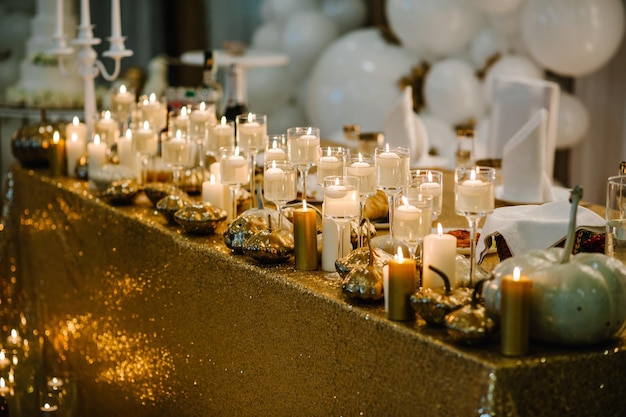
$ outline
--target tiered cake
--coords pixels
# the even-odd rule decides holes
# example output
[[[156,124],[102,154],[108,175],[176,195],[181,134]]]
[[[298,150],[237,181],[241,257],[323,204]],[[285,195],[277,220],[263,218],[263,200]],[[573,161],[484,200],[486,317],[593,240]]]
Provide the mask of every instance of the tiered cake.
[[[53,45],[52,40],[55,32],[56,16],[56,2],[51,0],[37,0],[37,11],[31,22],[31,36],[27,41],[25,57],[20,66],[20,77],[19,82],[7,89],[6,97],[7,103],[15,105],[57,107],[69,108],[83,106],[83,80],[74,73],[74,56],[64,58],[68,74],[62,74],[58,66],[57,58],[48,54]],[[64,0],[64,6],[64,32],[68,37],[72,37],[76,34],[77,22],[74,12],[74,2],[70,0]]]

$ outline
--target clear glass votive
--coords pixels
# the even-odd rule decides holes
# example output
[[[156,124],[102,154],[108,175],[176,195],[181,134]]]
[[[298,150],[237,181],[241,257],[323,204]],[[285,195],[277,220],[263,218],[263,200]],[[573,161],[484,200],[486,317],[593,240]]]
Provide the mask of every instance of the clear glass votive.
[[[341,146],[320,146],[318,149],[317,180],[318,185],[323,186],[324,184],[324,178],[328,176],[339,176],[344,175],[344,171],[346,163],[350,155],[349,149]]]

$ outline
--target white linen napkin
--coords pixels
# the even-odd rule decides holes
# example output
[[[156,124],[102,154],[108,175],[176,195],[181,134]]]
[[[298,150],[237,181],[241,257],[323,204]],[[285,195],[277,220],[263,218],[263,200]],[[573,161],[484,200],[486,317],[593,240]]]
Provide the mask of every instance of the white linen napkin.
[[[477,246],[477,260],[481,262],[491,246],[491,240],[494,235],[499,233],[504,237],[512,255],[518,255],[531,249],[547,249],[559,243],[566,235],[569,222],[569,215],[571,204],[567,201],[559,201],[538,205],[531,205],[509,206],[495,209],[493,213],[487,216]],[[605,220],[595,212],[578,205],[577,220],[578,229],[584,228],[600,233],[605,230]]]
[[[391,146],[396,146],[409,147],[411,154],[410,163],[413,167],[423,155],[428,153],[428,141],[427,132],[423,123],[413,109],[412,87],[406,86],[399,99],[385,119],[384,133],[386,141]]]
[[[496,197],[501,200],[520,203],[537,203],[550,202],[556,200],[552,187],[551,175],[546,172],[546,152],[548,152],[546,132],[548,113],[547,109],[539,109],[527,122],[504,146],[502,161],[502,186],[496,190]]]

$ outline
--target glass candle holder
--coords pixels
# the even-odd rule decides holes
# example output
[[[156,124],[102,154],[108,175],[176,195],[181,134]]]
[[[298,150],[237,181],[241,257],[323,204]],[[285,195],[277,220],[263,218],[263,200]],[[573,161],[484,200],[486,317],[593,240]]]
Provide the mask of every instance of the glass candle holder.
[[[249,186],[252,197],[252,207],[256,207],[256,198],[255,173],[257,162],[257,154],[265,149],[267,144],[267,116],[262,114],[248,113],[236,116],[235,122],[236,126],[236,145],[242,149],[247,149],[251,159],[250,168],[251,169]]]
[[[317,176],[317,181],[318,185],[323,186],[325,177],[330,176],[340,176],[345,174],[344,169],[350,154],[349,149],[339,146],[320,146],[318,149]]]
[[[414,197],[419,194],[432,196],[432,221],[436,220],[441,215],[443,207],[443,172],[438,170],[415,169],[410,171],[410,176],[409,183],[405,191],[408,197]]]
[[[288,159],[297,166],[300,173],[302,184],[302,195],[303,199],[307,198],[306,180],[310,168],[316,165],[318,161],[318,148],[320,144],[320,129],[315,127],[292,127],[287,129],[288,145]]]

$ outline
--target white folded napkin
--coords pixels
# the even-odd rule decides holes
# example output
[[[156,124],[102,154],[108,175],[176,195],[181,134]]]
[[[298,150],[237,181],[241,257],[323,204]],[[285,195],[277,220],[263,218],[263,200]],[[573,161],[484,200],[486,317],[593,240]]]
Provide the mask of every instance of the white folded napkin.
[[[502,200],[521,203],[537,203],[550,202],[556,200],[552,187],[551,175],[546,172],[546,163],[547,141],[546,132],[548,113],[547,109],[539,109],[504,146],[502,161],[502,187],[496,190],[496,197]]]
[[[556,83],[544,80],[507,76],[502,76],[495,79],[492,92],[492,107],[487,141],[488,147],[488,158],[503,158],[503,149],[507,142],[541,109],[548,109],[548,117],[546,123],[546,140],[545,169],[551,179],[554,166],[554,152],[556,145],[560,86]]]
[[[496,234],[502,234],[512,255],[518,255],[531,249],[547,249],[557,244],[565,237],[568,227],[571,204],[567,201],[559,201],[540,205],[523,205],[498,208],[486,218],[477,247],[477,260],[481,262],[491,246],[492,237]],[[592,230],[596,232],[603,232],[605,228],[605,220],[594,212],[579,205],[577,215],[577,221],[578,229],[583,228]]]
[[[423,155],[428,153],[428,141],[427,132],[424,125],[413,109],[412,87],[406,86],[399,99],[385,119],[384,133],[386,141],[391,146],[397,146],[408,147],[411,152],[410,162],[412,167]]]

